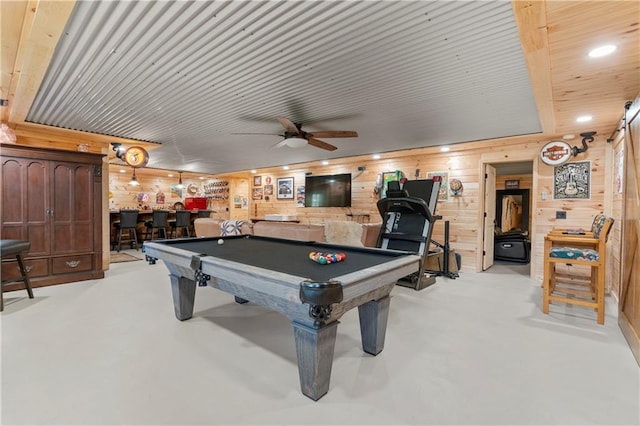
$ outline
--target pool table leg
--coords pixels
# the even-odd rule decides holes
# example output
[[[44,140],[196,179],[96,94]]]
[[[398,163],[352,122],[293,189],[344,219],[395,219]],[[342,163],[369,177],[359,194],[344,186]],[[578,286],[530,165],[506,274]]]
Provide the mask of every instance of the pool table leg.
[[[333,359],[337,330],[338,320],[318,328],[294,322],[292,322],[294,332],[301,389],[302,393],[313,400],[318,400],[328,392]]]
[[[384,346],[389,308],[391,297],[387,296],[381,299],[368,302],[358,307],[363,350],[369,354],[376,355],[382,351]]]
[[[186,320],[191,318],[193,314],[196,286],[196,281],[183,277],[179,277],[170,273],[171,286],[175,313],[176,318],[181,321]]]

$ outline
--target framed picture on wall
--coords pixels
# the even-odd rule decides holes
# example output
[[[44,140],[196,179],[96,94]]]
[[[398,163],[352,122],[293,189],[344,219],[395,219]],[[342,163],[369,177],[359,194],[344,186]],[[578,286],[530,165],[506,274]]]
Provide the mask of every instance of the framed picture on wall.
[[[399,181],[401,178],[402,173],[399,171],[393,171],[391,172],[383,172],[382,175],[382,184],[381,195],[380,193],[381,198],[385,198],[386,196],[386,192],[388,184],[388,182],[393,181]]]
[[[278,178],[277,180],[276,191],[277,199],[294,199],[294,177],[287,177],[285,178]]]
[[[262,186],[262,176],[254,176],[253,179],[253,186],[256,187]]]
[[[449,190],[449,177],[447,171],[437,171],[435,172],[428,172],[426,176],[428,180],[429,179],[433,179],[433,177],[438,176],[441,178],[441,183],[438,196],[438,201],[447,201],[449,197],[448,198]]]
[[[178,184],[171,184],[170,186],[170,190],[171,198],[182,198],[182,188],[178,188]]]
[[[264,192],[263,193],[263,188],[253,188],[252,197],[253,200],[262,200]]]
[[[590,183],[591,161],[581,161],[583,162],[566,163],[562,165],[554,167],[554,199],[590,199]]]
[[[305,199],[306,197],[305,186],[303,185],[296,187],[296,203],[297,207],[305,207]]]

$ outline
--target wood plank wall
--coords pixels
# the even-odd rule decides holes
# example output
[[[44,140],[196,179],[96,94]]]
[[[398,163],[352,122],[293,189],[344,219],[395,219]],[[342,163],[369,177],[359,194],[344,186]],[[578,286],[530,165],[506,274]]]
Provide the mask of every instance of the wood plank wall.
[[[369,213],[372,221],[380,222],[376,206],[377,196],[373,191],[378,173],[400,170],[410,179],[414,178],[416,168],[420,170],[419,177],[425,179],[427,172],[447,171],[450,179],[456,178],[461,180],[464,186],[463,194],[438,203],[437,213],[450,222],[450,244],[462,257],[462,270],[477,270],[479,236],[483,189],[481,163],[517,162],[529,160],[534,162],[534,173],[529,175],[501,176],[497,183],[497,188],[503,188],[505,179],[519,179],[523,188],[531,188],[531,203],[532,277],[542,279],[542,254],[544,235],[554,226],[589,227],[594,215],[601,212],[611,215],[611,206],[605,211],[605,187],[609,191],[609,184],[605,185],[606,158],[613,156],[606,152],[612,150],[611,144],[606,143],[605,138],[597,136],[587,152],[570,161],[591,161],[591,197],[587,200],[553,200],[553,167],[546,165],[539,160],[539,151],[548,139],[540,140],[536,137],[522,137],[454,145],[450,152],[442,153],[436,148],[425,148],[405,151],[384,155],[381,160],[374,160],[369,157],[358,157],[335,160],[325,167],[318,162],[299,165],[285,171],[280,168],[262,169],[258,173],[263,183],[268,176],[274,183],[278,177],[294,177],[296,188],[304,183],[305,174],[310,172],[316,175],[353,173],[351,213]],[[266,214],[280,214],[295,215],[304,223],[317,223],[327,220],[347,220],[348,208],[306,208],[297,206],[295,200],[279,200],[272,196],[269,200],[251,201],[250,216],[262,217]],[[434,239],[442,241],[443,237],[443,221],[439,221],[434,228]],[[555,218],[558,210],[567,211],[567,220],[560,220]],[[614,267],[609,267],[607,283],[612,283]],[[547,200],[541,200],[541,192],[546,192]],[[358,166],[366,169],[360,173]]]
[[[132,175],[132,168],[110,164],[109,169],[109,210],[115,210],[126,208],[171,209],[175,202],[184,202],[186,197],[204,197],[204,183],[219,182],[222,178],[211,175],[189,175],[183,174],[183,184],[185,188],[181,191],[171,190],[178,182],[179,176],[177,172],[164,170],[144,168],[136,170],[136,176],[140,186],[129,185]],[[215,211],[227,219],[229,214],[227,210],[229,205],[228,201],[209,200],[208,209]],[[191,186],[198,189],[194,192],[190,192],[186,189]]]
[[[289,171],[278,167],[260,169],[255,176],[260,176],[262,188],[270,178],[275,187],[278,178],[293,176],[296,188],[304,184],[306,172],[316,175],[352,173],[352,208],[307,208],[298,206],[295,200],[279,200],[275,195],[259,200],[252,200],[253,176],[247,172],[229,174],[224,176],[204,175],[202,180],[196,175],[183,175],[183,184],[196,183],[200,192],[194,195],[203,195],[203,184],[224,180],[229,181],[229,200],[210,203],[217,217],[239,219],[263,218],[267,214],[281,214],[296,215],[304,223],[319,223],[329,220],[348,220],[347,214],[369,214],[371,222],[381,222],[376,207],[378,196],[373,190],[379,173],[400,170],[410,179],[415,179],[415,171],[419,169],[419,178],[425,178],[428,172],[446,171],[451,179],[460,179],[464,187],[462,194],[438,203],[437,213],[450,222],[450,244],[462,257],[462,270],[479,270],[478,254],[481,250],[482,208],[484,184],[482,180],[483,163],[534,161],[533,175],[501,176],[497,182],[497,188],[503,188],[505,179],[519,179],[522,188],[531,188],[531,236],[532,248],[531,277],[542,279],[542,252],[544,235],[554,226],[590,226],[593,216],[598,213],[613,214],[618,221],[622,202],[617,195],[612,196],[612,171],[615,154],[611,143],[606,143],[606,137],[597,136],[587,152],[570,161],[591,161],[591,197],[587,200],[553,200],[553,168],[542,163],[539,159],[540,148],[550,139],[537,136],[525,136],[453,145],[450,152],[443,153],[437,148],[423,148],[383,154],[381,160],[374,160],[370,155],[331,160],[329,165],[323,165],[319,162],[291,165]],[[154,207],[157,191],[165,192],[165,207],[185,198],[171,198],[171,185],[178,179],[166,177],[167,172],[144,169],[137,172],[141,186],[134,190],[126,185],[131,176],[131,168],[125,168],[126,173],[119,173],[118,166],[111,165],[104,172],[107,176],[111,198],[104,203],[111,208],[135,206],[140,192],[148,193],[150,206]],[[610,253],[606,284],[616,293],[620,267],[613,263],[620,258],[619,228],[614,226],[609,247]],[[443,241],[443,221],[438,221],[434,228],[433,239]],[[559,209],[567,212],[567,220],[555,220],[555,214]],[[546,200],[540,199],[543,191],[548,195]],[[33,146],[39,142],[28,141]]]

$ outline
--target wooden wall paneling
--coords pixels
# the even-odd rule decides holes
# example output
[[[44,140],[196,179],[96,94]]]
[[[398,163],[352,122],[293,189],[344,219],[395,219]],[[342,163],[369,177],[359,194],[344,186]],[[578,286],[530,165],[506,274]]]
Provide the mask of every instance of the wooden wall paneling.
[[[255,175],[261,177],[262,189],[269,178],[275,187],[278,178],[294,176],[294,190],[304,184],[305,174],[324,175],[346,173],[352,173],[352,208],[300,208],[294,200],[280,200],[274,194],[261,200],[252,200],[253,177],[247,173],[231,174],[225,177],[211,175],[199,184],[227,179],[230,183],[229,201],[225,202],[210,201],[210,208],[217,211],[216,216],[223,218],[262,218],[267,214],[281,214],[296,215],[302,223],[321,223],[328,220],[348,220],[348,212],[369,213],[371,222],[381,222],[376,205],[378,197],[373,191],[378,173],[397,170],[403,171],[408,179],[414,179],[416,169],[420,169],[419,178],[426,178],[427,172],[446,171],[450,178],[460,179],[464,187],[462,194],[439,202],[436,212],[444,218],[435,224],[433,234],[435,240],[442,241],[444,237],[444,220],[450,220],[450,244],[462,257],[463,269],[476,270],[476,261],[478,257],[479,217],[482,204],[480,163],[534,161],[533,174],[500,177],[498,183],[508,178],[519,178],[521,186],[531,189],[530,229],[532,245],[531,277],[542,278],[542,265],[539,259],[544,235],[554,226],[572,224],[589,226],[594,215],[604,210],[604,196],[606,192],[604,159],[606,155],[604,138],[598,138],[590,144],[589,150],[571,161],[592,160],[592,197],[588,200],[553,200],[553,168],[538,161],[540,147],[551,139],[536,135],[492,141],[474,142],[453,146],[451,152],[443,153],[436,148],[423,148],[385,154],[381,160],[374,160],[367,156],[363,156],[334,160],[327,166],[315,162],[293,165],[289,171],[276,167],[259,170]],[[138,176],[143,188],[132,191],[126,184],[132,175],[129,167],[121,177],[111,164],[109,181],[116,203],[133,206],[137,192],[151,190],[155,184],[168,189],[173,180],[166,177],[166,171],[139,170]],[[246,210],[233,208],[234,195],[247,197],[249,206]],[[567,211],[567,220],[557,220],[554,213],[558,210]],[[166,189],[166,206],[174,203]],[[547,200],[540,199],[543,191],[547,193]],[[156,173],[155,178],[146,177],[146,173]],[[357,170],[364,165],[365,171]]]

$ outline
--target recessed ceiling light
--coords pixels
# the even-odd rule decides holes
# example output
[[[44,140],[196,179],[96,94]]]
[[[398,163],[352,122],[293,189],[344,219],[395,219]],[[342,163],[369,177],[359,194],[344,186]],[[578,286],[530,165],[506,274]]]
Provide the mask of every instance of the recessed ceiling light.
[[[253,174],[256,174],[257,172],[257,170],[253,169],[255,170],[251,170],[252,175]]]
[[[166,176],[171,177],[175,176],[174,175],[170,173]]]
[[[576,118],[576,122],[581,123],[588,122],[592,120],[592,116],[588,115],[583,115],[585,116],[580,116]]]
[[[289,166],[283,166],[284,171],[285,170],[289,170]]]
[[[201,177],[203,176],[199,177],[200,180],[204,180],[205,178],[206,177]]]
[[[562,136],[562,139],[567,140],[571,140],[575,138],[575,135],[573,134],[566,134]]]
[[[446,146],[442,146],[440,149],[441,152],[448,152],[450,149],[450,147]]]
[[[122,169],[120,169],[119,172],[122,173],[126,173],[126,170]]]
[[[323,162],[322,160],[322,165],[326,165],[325,166],[329,164],[329,161],[325,160]]]
[[[596,58],[605,56],[610,54],[614,52],[617,48],[615,45],[604,45],[593,49],[588,53],[589,57],[591,57]]]
[[[372,158],[375,160],[378,160],[382,157],[378,154],[374,154]]]

